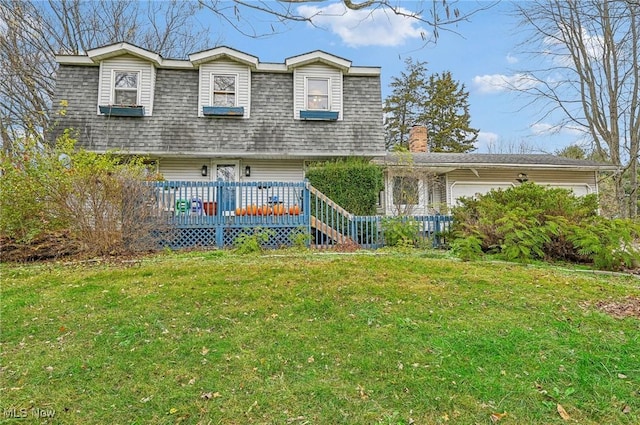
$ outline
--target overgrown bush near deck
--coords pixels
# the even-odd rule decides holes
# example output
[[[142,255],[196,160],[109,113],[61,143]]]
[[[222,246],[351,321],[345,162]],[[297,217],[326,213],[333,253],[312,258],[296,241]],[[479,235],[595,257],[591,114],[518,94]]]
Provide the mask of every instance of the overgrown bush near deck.
[[[636,265],[640,258],[640,252],[634,242],[640,238],[640,225],[630,220],[610,220],[597,215],[598,204],[595,195],[576,197],[570,190],[544,187],[530,182],[516,187],[504,190],[498,189],[476,198],[463,198],[460,205],[453,210],[454,222],[453,229],[454,239],[452,245],[455,251],[464,258],[472,258],[484,253],[497,253],[509,260],[529,261],[534,260],[558,260],[576,262],[593,262],[595,266],[605,269],[619,269]]]
[[[152,238],[153,231],[163,230],[159,215],[150,201],[152,197],[151,189],[145,182],[145,166],[141,158],[126,158],[113,152],[101,154],[75,149],[75,141],[68,131],[58,138],[55,146],[43,145],[33,141],[25,140],[20,151],[3,154],[0,160],[3,175],[0,181],[0,235],[5,239],[27,247],[35,241],[54,233],[67,235],[67,243],[75,247],[74,251],[80,251],[92,255],[100,255],[148,249],[154,245]],[[56,252],[40,253],[43,257],[56,256]]]
[[[356,158],[349,158],[343,160],[326,162],[314,164],[307,170],[306,175],[312,185],[346,210],[355,215],[375,215],[379,192],[383,189],[383,176],[381,167],[364,159]]]

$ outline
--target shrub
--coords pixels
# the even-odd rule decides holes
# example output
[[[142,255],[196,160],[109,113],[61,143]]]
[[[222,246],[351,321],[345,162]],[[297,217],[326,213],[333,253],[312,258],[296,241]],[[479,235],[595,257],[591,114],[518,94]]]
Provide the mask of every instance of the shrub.
[[[289,236],[289,240],[293,247],[300,249],[307,248],[311,240],[311,236],[306,227],[300,226],[291,232]]]
[[[57,140],[54,146],[43,145],[25,140],[19,152],[12,152],[3,156],[1,162],[4,175],[0,182],[0,231],[3,236],[27,244],[35,238],[45,234],[65,230],[83,252],[92,255],[110,254],[125,251],[145,250],[157,247],[153,235],[164,229],[152,189],[144,181],[145,166],[141,158],[124,157],[115,153],[99,154],[75,149],[75,141],[66,130]]]
[[[419,223],[412,218],[400,217],[384,217],[381,224],[383,237],[387,246],[415,247],[418,242]]]
[[[263,251],[263,245],[267,243],[270,237],[274,235],[273,231],[269,229],[264,229],[257,227],[253,229],[251,233],[242,233],[235,238],[234,245],[237,253],[242,254],[248,254],[259,253]]]
[[[466,259],[472,258],[480,252],[497,253],[508,260],[527,261],[539,259],[581,262],[593,262],[596,267],[614,269],[632,264],[638,259],[638,251],[633,244],[639,234],[637,225],[628,220],[607,220],[597,216],[597,200],[595,196],[576,197],[569,190],[543,187],[532,183],[527,183],[505,190],[494,190],[475,199],[463,198],[460,205],[453,210],[454,222],[452,232],[454,239],[452,246]]]
[[[611,270],[636,267],[640,267],[640,247],[636,244],[640,237],[640,225],[629,220],[617,219],[608,219],[600,217],[595,217],[585,226],[572,226],[572,232],[569,237],[571,241],[577,248],[579,253],[592,259],[596,267]]]
[[[312,165],[306,172],[306,176],[312,185],[345,209],[356,215],[375,215],[379,193],[383,188],[383,179],[382,168],[363,159],[357,158],[350,158],[342,160],[319,163]]]

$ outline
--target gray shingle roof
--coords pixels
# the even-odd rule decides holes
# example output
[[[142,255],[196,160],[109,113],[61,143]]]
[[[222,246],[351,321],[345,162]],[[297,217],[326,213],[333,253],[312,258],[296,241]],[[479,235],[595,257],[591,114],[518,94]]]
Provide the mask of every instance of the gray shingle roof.
[[[547,154],[495,154],[473,153],[396,153],[392,152],[383,157],[378,157],[374,159],[376,163],[393,166],[411,165],[421,167],[446,168],[545,168],[572,169],[589,169],[605,171],[618,170],[615,165],[588,160],[581,160],[568,158]]]

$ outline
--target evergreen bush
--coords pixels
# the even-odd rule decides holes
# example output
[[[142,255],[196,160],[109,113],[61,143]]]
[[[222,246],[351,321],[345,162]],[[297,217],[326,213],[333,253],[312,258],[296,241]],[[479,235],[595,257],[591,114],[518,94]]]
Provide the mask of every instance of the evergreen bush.
[[[361,158],[344,159],[313,164],[306,172],[306,176],[312,185],[353,215],[375,215],[379,193],[383,188],[383,176],[381,167]]]
[[[618,269],[637,265],[640,253],[637,243],[640,237],[640,226],[630,220],[609,220],[597,215],[598,202],[594,195],[576,197],[570,190],[545,187],[529,182],[513,188],[493,190],[476,198],[462,198],[459,205],[453,209],[453,240],[452,245],[461,258],[470,259],[481,253],[496,253],[509,260],[525,261],[538,260],[557,260],[577,262],[593,262],[596,267],[607,269]]]

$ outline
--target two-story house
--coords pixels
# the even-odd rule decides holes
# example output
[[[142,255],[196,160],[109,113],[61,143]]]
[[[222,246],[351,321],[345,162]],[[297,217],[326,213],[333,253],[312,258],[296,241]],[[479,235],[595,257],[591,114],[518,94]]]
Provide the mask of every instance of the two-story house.
[[[579,194],[596,193],[598,171],[616,171],[615,167],[589,161],[568,160],[550,156],[427,153],[426,129],[423,138],[412,136],[411,152],[406,155],[385,152],[380,67],[353,66],[349,60],[321,51],[316,51],[286,58],[283,63],[266,63],[249,54],[226,47],[218,47],[189,55],[187,59],[166,59],[155,53],[126,43],[119,43],[90,50],[83,55],[59,55],[55,104],[65,104],[65,113],[60,115],[54,134],[68,128],[75,130],[80,147],[97,152],[112,150],[148,156],[153,166],[166,180],[183,182],[162,191],[160,202],[164,211],[177,215],[189,211],[189,202],[195,201],[195,211],[207,217],[184,224],[198,227],[194,232],[210,231],[202,240],[205,245],[214,232],[219,245],[229,245],[244,226],[258,223],[252,218],[242,218],[249,207],[279,205],[277,222],[291,230],[301,223],[326,235],[315,239],[340,240],[343,229],[361,237],[362,231],[355,231],[360,219],[334,205],[305,211],[306,220],[284,219],[285,211],[304,210],[302,191],[286,183],[303,184],[305,165],[308,161],[354,156],[370,158],[385,167],[385,189],[380,198],[380,212],[387,215],[421,215],[446,212],[461,197],[514,186],[526,180],[557,187],[566,187]],[[222,244],[221,228],[210,230],[210,224],[239,225]],[[190,189],[182,191],[184,181]]]
[[[56,131],[72,127],[77,133],[80,147],[99,152],[116,149],[131,154],[143,154],[156,161],[158,171],[168,180],[208,181],[222,179],[226,181],[302,181],[306,161],[349,156],[374,157],[384,154],[380,68],[355,66],[348,60],[320,51],[316,51],[287,58],[283,63],[264,63],[254,56],[226,47],[219,47],[191,54],[184,60],[166,59],[152,52],[124,42],[89,50],[83,55],[61,55],[56,57],[58,64],[55,104],[65,101],[65,114],[60,118]]]

